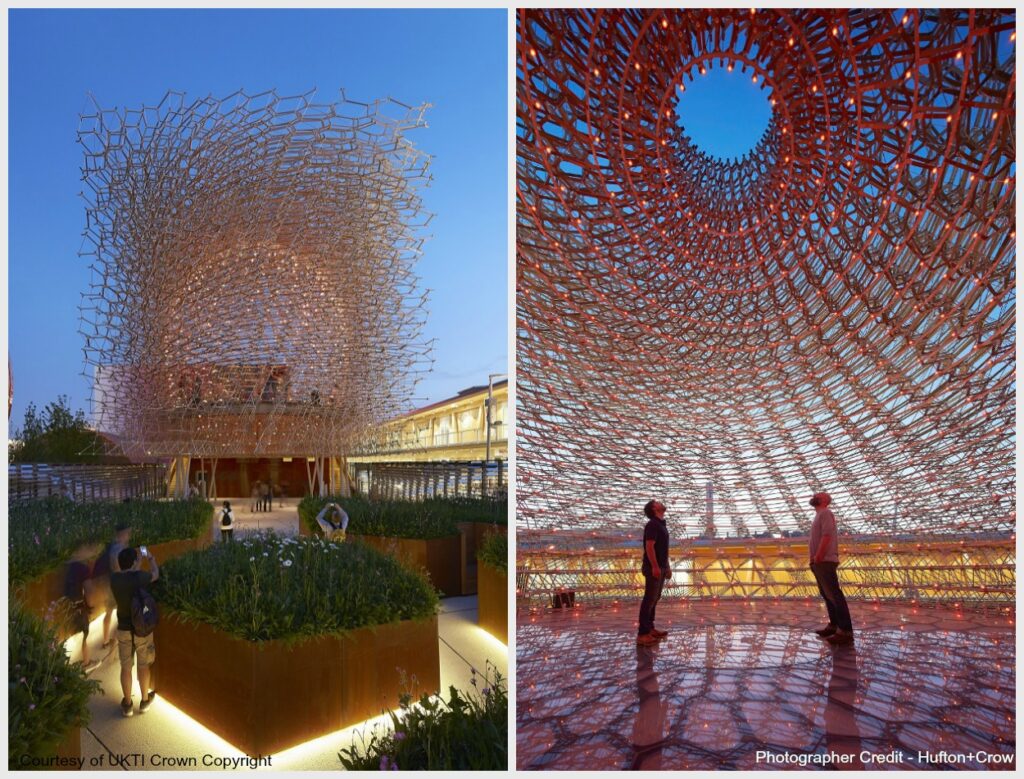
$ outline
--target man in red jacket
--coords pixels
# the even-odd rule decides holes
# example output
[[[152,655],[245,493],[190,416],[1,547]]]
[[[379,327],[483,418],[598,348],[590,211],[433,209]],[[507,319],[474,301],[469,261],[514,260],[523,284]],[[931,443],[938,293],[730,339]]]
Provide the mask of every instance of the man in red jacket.
[[[853,644],[853,629],[848,605],[839,584],[837,570],[839,562],[838,549],[838,532],[835,517],[828,507],[833,501],[828,493],[818,492],[808,501],[817,511],[812,524],[809,543],[810,566],[828,610],[829,625],[815,632],[834,646]]]

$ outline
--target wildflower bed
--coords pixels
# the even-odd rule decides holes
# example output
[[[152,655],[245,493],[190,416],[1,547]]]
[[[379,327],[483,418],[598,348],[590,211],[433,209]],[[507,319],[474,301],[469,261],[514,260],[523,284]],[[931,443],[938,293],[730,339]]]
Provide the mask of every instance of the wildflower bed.
[[[403,695],[399,710],[390,712],[391,732],[374,729],[370,735],[369,740],[341,751],[338,756],[344,768],[350,770],[507,770],[507,722],[508,710],[506,681],[493,669],[488,669],[495,682],[488,683],[473,670],[472,683],[474,690],[468,694],[450,686],[448,698],[423,696],[415,705],[411,695]]]
[[[439,688],[439,659],[437,629],[437,596],[424,577],[369,547],[310,538],[291,539],[270,534],[259,534],[180,557],[163,567],[154,592],[164,614],[155,633],[160,695],[250,755],[273,753],[374,716],[397,702],[409,677],[416,676],[425,694]]]
[[[213,510],[211,504],[198,499],[186,501],[149,501],[76,503],[65,498],[55,496],[30,503],[11,506],[9,510],[9,582],[26,582],[55,569],[71,557],[77,547],[86,542],[107,542],[112,538],[117,524],[123,521],[132,527],[132,545],[146,544],[152,546],[165,542],[195,538],[209,528]]]
[[[27,609],[12,596],[9,600],[9,678],[8,711],[9,726],[8,759],[9,770],[22,770],[50,766],[47,761],[56,757],[73,758],[80,754],[80,743],[77,738],[78,729],[89,722],[88,700],[92,694],[99,691],[99,683],[86,677],[80,663],[71,664],[53,628]]]
[[[340,497],[316,498],[307,496],[299,505],[300,529],[304,535],[319,535],[321,531],[316,523],[316,516],[326,503],[333,502],[342,506],[350,518],[348,533],[353,539],[373,546],[395,556],[411,567],[426,570],[433,584],[447,596],[477,592],[475,563],[478,546],[487,532],[507,532],[507,501],[466,498],[433,498],[422,501],[371,501],[361,497]]]

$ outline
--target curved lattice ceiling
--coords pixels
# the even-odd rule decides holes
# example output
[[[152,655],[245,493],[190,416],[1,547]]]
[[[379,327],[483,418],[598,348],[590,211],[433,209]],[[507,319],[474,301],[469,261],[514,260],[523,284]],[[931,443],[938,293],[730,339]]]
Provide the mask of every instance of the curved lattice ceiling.
[[[349,453],[377,425],[408,409],[416,379],[429,365],[429,346],[421,337],[426,298],[412,269],[422,247],[421,228],[427,223],[418,190],[428,181],[429,157],[408,140],[408,132],[424,125],[423,110],[392,101],[316,103],[310,94],[288,98],[270,92],[190,100],[171,92],[157,105],[116,111],[99,109],[81,119],[87,218],[84,253],[94,272],[90,290],[83,296],[81,326],[87,367],[93,370],[96,424],[132,456],[249,456],[336,455]]]
[[[811,518],[806,499],[813,490],[827,489],[846,528],[863,532],[1000,532],[1012,527],[1014,447],[1014,14],[994,11],[741,10],[520,11],[518,50],[518,495],[520,522],[530,527],[633,528],[648,497],[663,497],[675,519],[704,527],[708,482],[719,535],[803,527]],[[712,68],[737,68],[765,90],[773,115],[757,146],[740,160],[722,160],[701,151],[676,114],[680,91]]]

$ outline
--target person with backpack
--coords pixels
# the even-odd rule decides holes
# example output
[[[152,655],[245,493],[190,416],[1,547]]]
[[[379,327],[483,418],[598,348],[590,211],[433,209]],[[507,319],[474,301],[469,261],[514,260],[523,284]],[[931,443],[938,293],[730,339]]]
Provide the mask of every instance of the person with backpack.
[[[120,551],[118,558],[119,570],[111,574],[111,588],[117,605],[117,633],[118,651],[121,671],[120,678],[122,693],[121,710],[124,717],[133,716],[132,689],[132,669],[133,661],[137,662],[137,674],[142,698],[139,709],[140,714],[145,713],[153,702],[155,694],[150,688],[150,667],[155,661],[156,655],[153,634],[159,617],[155,601],[146,588],[159,578],[159,567],[155,558],[142,547],[142,554],[136,548],[128,547]],[[148,560],[149,571],[140,570],[143,559]]]
[[[105,603],[106,608],[103,624],[103,641],[102,646],[105,650],[112,645],[113,641],[110,635],[112,619],[117,606],[111,587],[111,574],[120,570],[118,563],[119,553],[128,546],[131,536],[131,528],[126,522],[121,522],[116,526],[114,539],[107,545],[94,564],[93,573],[93,579],[97,602]]]
[[[229,501],[224,501],[221,516],[220,528],[221,532],[221,542],[229,542],[233,540],[234,518],[232,509]]]

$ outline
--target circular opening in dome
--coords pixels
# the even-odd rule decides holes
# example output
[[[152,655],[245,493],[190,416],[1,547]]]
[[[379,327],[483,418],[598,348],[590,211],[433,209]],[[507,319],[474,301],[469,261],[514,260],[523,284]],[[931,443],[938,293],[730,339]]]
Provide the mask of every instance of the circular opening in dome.
[[[677,123],[701,151],[720,160],[740,158],[752,151],[765,133],[772,116],[768,92],[761,87],[761,77],[756,84],[752,80],[753,72],[748,68],[744,73],[737,64],[731,72],[724,66],[709,67],[703,76],[695,69],[693,81],[685,80],[685,91],[677,92],[676,105]]]

